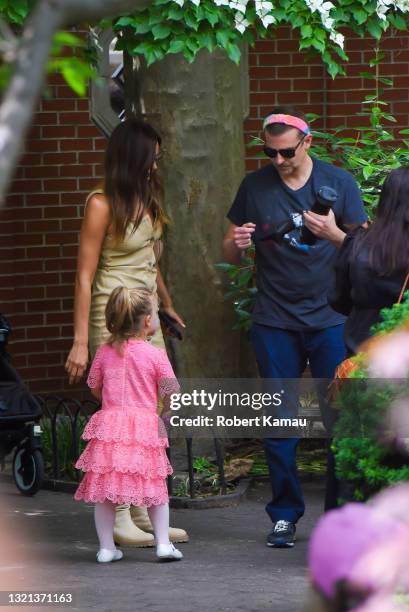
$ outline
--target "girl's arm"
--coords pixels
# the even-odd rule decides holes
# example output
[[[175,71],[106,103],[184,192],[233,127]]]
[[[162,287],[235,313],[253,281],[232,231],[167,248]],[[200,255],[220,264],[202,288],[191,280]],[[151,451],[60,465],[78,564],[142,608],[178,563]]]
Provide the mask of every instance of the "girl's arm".
[[[160,308],[164,311],[179,324],[185,329],[186,326],[182,319],[176,312],[173,307],[172,301],[167,289],[162,275],[158,263],[157,266],[157,291],[160,304]]]
[[[91,300],[91,289],[102,246],[110,221],[109,205],[102,193],[91,197],[86,207],[81,229],[75,284],[74,317],[74,341],[66,362],[65,368],[69,376],[69,384],[76,383],[82,378],[88,362],[88,328]]]
[[[93,396],[100,401],[101,401],[102,397],[102,389],[93,389],[91,388],[90,390]]]

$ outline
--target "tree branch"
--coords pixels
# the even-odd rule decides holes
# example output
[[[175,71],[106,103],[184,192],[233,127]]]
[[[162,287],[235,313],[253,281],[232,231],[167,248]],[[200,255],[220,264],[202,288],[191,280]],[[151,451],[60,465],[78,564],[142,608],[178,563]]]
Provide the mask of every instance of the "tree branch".
[[[13,75],[1,102],[0,111],[0,207],[3,203],[20,156],[25,137],[31,124],[31,119],[43,87],[47,62],[54,33],[59,29],[86,21],[96,21],[102,18],[135,12],[149,5],[151,0],[39,0],[26,22],[17,52]]]

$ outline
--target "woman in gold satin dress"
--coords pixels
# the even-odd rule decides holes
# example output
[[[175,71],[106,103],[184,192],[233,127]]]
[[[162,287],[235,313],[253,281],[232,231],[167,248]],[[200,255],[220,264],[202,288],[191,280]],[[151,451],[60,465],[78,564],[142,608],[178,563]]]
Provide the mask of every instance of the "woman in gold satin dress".
[[[131,288],[143,288],[157,294],[162,309],[184,327],[183,321],[174,310],[158,265],[161,252],[161,235],[163,226],[167,221],[162,207],[163,189],[157,170],[157,164],[160,154],[161,138],[148,123],[135,119],[127,119],[116,127],[112,133],[106,150],[104,187],[88,194],[81,230],[75,289],[74,318],[74,341],[65,365],[71,385],[81,379],[87,367],[89,355],[93,358],[97,349],[109,336],[105,323],[105,308],[112,290],[119,286]],[[145,509],[125,506],[117,507],[114,533],[116,542],[123,545],[144,546],[153,545],[152,527]],[[175,542],[188,541],[188,536],[183,529],[170,528],[169,538]],[[150,341],[158,347],[165,348],[160,327]]]

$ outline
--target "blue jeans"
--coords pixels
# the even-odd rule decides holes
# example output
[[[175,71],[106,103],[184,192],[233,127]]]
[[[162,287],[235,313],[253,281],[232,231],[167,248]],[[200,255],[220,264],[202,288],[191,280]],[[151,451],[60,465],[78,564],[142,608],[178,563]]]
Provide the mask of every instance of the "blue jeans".
[[[308,360],[313,378],[332,379],[336,368],[346,356],[346,351],[343,338],[343,324],[316,331],[290,331],[254,323],[251,330],[251,338],[261,378],[301,378]],[[273,498],[266,506],[266,510],[273,522],[283,519],[295,523],[304,514],[305,508],[301,486],[297,475],[296,458],[296,449],[300,438],[265,438],[264,444]]]

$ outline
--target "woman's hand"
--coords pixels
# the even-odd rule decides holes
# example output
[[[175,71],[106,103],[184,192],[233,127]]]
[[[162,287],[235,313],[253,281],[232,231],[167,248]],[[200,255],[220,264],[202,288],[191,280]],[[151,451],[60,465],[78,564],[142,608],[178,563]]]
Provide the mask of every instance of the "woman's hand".
[[[88,344],[75,341],[74,342],[69,354],[65,365],[65,369],[69,376],[69,384],[78,383],[84,375],[88,362]]]
[[[181,327],[185,328],[186,326],[184,322],[181,317],[177,314],[172,305],[165,306],[161,305],[160,310],[164,312],[170,317],[175,320],[175,322],[179,324]]]

